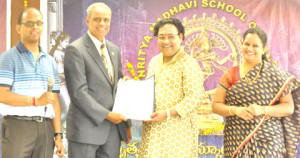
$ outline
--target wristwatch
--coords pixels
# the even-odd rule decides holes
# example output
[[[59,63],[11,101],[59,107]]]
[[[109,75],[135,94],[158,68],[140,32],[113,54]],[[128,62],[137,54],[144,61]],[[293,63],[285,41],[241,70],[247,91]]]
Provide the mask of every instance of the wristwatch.
[[[61,136],[61,139],[63,139],[63,133],[56,133],[55,132],[54,137],[59,136]]]

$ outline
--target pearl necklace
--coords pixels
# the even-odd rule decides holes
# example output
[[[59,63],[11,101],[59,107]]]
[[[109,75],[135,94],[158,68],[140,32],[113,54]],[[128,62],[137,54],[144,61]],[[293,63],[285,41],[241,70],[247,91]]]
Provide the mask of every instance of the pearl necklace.
[[[247,74],[245,72],[245,63],[243,64],[244,66],[244,71],[245,79],[247,83],[251,84],[257,79],[261,72],[263,65],[263,63],[261,63],[261,65],[257,74],[253,80],[251,80],[247,78]]]

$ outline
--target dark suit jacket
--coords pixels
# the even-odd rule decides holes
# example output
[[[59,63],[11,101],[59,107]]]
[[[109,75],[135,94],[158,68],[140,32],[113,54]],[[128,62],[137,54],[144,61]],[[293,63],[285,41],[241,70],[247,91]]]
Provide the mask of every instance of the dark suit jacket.
[[[67,116],[67,139],[73,141],[90,144],[103,144],[106,140],[110,130],[112,123],[105,118],[112,109],[114,102],[118,80],[123,77],[120,51],[118,47],[106,39],[106,44],[114,69],[114,85],[111,84],[107,70],[102,62],[101,57],[94,44],[88,34],[86,34],[75,41],[68,46],[65,51],[64,68],[67,87],[71,100]],[[127,141],[126,129],[125,122],[122,122],[117,126],[121,136],[121,140]]]

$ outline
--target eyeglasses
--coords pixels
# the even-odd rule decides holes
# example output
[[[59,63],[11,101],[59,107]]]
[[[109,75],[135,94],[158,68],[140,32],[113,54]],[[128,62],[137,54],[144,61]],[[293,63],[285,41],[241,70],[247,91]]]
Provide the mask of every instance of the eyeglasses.
[[[168,39],[170,41],[174,40],[176,38],[174,37],[180,34],[168,34],[166,35],[161,35],[157,36],[158,40],[163,41],[166,39]]]
[[[111,20],[108,18],[97,18],[99,17],[95,18],[92,20],[98,23],[100,23],[102,21],[105,23],[107,23]]]
[[[28,21],[30,22],[20,23],[23,24],[27,27],[32,27],[36,24],[38,26],[44,25],[43,24],[43,22],[41,21],[34,22]]]

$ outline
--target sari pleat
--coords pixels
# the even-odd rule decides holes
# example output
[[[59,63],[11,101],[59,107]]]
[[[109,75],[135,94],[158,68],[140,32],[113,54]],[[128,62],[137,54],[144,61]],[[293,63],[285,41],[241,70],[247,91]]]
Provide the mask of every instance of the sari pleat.
[[[250,140],[242,147],[237,154],[236,157],[252,157],[256,158],[261,157],[274,157],[279,158],[296,157],[299,140],[300,126],[299,128],[300,112],[300,81],[296,79],[292,80],[285,88],[284,84],[291,76],[291,75],[266,62],[264,62],[261,72],[255,81],[254,79],[258,74],[261,64],[259,64],[247,74],[247,78],[254,82],[249,83],[244,79],[239,80],[227,90],[226,97],[226,104],[231,106],[246,107],[250,106],[251,104],[255,104],[268,106],[276,96],[280,89],[284,88],[283,94],[280,97],[292,92],[295,107],[295,111],[293,114],[286,117],[271,117],[267,118]],[[246,121],[236,116],[228,116],[226,120],[224,131],[224,157],[232,157],[234,153],[247,137],[259,124],[263,117],[264,116],[255,116],[253,120],[249,121]],[[278,104],[278,100],[275,104]]]

